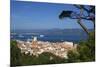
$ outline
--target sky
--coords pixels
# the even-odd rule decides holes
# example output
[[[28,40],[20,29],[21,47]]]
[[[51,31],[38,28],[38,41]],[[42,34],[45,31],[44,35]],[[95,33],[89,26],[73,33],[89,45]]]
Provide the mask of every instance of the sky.
[[[73,10],[77,12],[79,12],[79,10],[70,4],[61,4],[49,3],[33,2],[29,2],[19,1],[11,0],[11,28],[12,30],[19,29],[52,29],[56,28],[61,29],[72,29],[79,28],[81,29],[80,25],[76,23],[78,22],[74,19],[70,19],[66,18],[62,20],[60,19],[59,18],[59,14],[64,10]],[[93,28],[93,23],[90,21],[83,20],[83,24],[89,29]]]

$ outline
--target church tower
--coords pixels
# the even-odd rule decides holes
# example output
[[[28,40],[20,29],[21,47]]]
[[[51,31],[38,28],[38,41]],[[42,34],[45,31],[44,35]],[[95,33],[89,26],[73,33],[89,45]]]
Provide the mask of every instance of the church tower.
[[[37,37],[33,37],[32,44],[33,49],[35,47],[37,47]]]

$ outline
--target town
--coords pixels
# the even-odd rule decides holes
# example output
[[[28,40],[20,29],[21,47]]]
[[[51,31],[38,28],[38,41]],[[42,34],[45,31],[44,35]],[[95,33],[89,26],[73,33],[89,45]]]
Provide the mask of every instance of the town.
[[[69,50],[72,50],[77,48],[77,44],[75,44],[72,42],[66,42],[68,41],[60,42],[51,42],[45,41],[47,42],[43,41],[39,41],[38,42],[37,37],[34,37],[32,41],[33,42],[27,41],[26,42],[24,41],[17,40],[17,45],[18,47],[21,51],[21,53],[32,55],[37,56],[37,57],[44,52],[49,52],[53,54],[62,58],[68,59],[68,56],[67,55]]]

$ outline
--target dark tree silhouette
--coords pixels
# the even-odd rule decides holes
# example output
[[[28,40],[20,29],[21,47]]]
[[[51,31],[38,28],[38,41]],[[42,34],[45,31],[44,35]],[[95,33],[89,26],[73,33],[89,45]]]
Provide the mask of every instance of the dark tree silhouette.
[[[89,31],[88,30],[85,26],[86,25],[82,24],[82,20],[81,22],[82,19],[92,21],[94,25],[95,28],[95,6],[90,6],[86,7],[85,5],[72,5],[79,9],[80,13],[74,12],[76,11],[67,10],[63,10],[59,16],[60,19],[62,19],[66,17],[67,18],[73,19],[77,19],[77,23],[82,27],[85,32],[89,35]],[[86,12],[87,14],[87,15],[83,13]]]

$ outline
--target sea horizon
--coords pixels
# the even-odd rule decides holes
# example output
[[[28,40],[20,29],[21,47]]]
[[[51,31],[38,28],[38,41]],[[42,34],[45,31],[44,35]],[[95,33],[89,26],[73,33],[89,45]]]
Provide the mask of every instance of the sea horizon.
[[[33,37],[37,37],[38,40],[43,41],[58,42],[68,41],[73,42],[78,42],[87,40],[88,38],[87,34],[81,29],[59,29],[55,28],[57,29],[41,29],[35,30],[37,29],[32,30],[34,29],[29,30],[25,30],[24,28],[24,30],[20,29],[21,30],[16,30],[13,32],[11,32],[11,40],[16,39],[14,40],[18,40],[27,41],[29,39],[33,39]],[[94,29],[89,29],[89,31],[92,31]],[[40,36],[43,35],[43,37]]]

